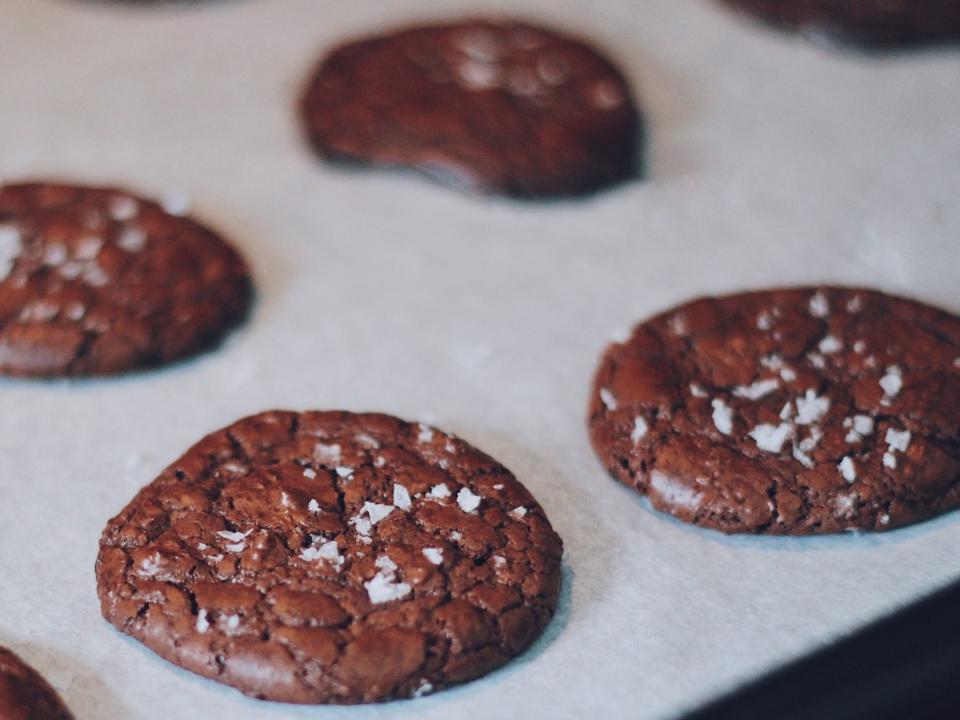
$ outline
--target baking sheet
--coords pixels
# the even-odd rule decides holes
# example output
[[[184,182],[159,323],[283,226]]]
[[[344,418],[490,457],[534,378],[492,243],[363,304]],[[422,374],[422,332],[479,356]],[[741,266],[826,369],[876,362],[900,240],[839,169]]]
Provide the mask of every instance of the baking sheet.
[[[745,24],[709,2],[665,0],[514,0],[510,2],[227,0],[191,8],[135,9],[75,0],[0,0],[0,178],[42,175],[127,184],[150,194],[176,188],[190,193],[197,214],[232,237],[254,266],[260,295],[252,321],[218,352],[161,372],[88,383],[0,381],[0,638],[48,675],[80,718],[461,718],[550,717],[667,718],[959,575],[955,551],[960,535],[957,514],[886,535],[801,539],[727,538],[666,520],[604,474],[589,448],[583,418],[595,360],[613,332],[690,295],[774,284],[825,281],[876,285],[960,311],[960,53],[945,51],[876,59],[831,52]],[[136,491],[201,435],[249,413],[273,407],[371,409],[434,420],[505,462],[539,498],[566,544],[564,593],[557,618],[530,653],[483,680],[421,700],[358,708],[300,708],[259,702],[173,667],[115,631],[99,617],[93,570],[100,530]],[[592,37],[621,61],[649,113],[649,179],[581,202],[524,204],[468,198],[406,175],[346,172],[319,165],[302,145],[291,106],[320,50],[345,37],[416,19],[488,9],[508,10]]]

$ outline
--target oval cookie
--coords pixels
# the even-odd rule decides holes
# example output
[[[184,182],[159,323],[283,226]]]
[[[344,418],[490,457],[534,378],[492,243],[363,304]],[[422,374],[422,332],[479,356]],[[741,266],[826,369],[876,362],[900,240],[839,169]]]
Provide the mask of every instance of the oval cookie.
[[[960,318],[930,306],[870,290],[823,287],[762,291],[693,301],[639,324],[628,341],[609,346],[596,373],[589,413],[589,428],[595,450],[612,476],[649,497],[655,507],[684,521],[732,533],[810,534],[857,530],[886,530],[938,515],[960,504]]]
[[[261,699],[303,703],[362,703],[417,696],[484,675],[524,650],[549,622],[557,603],[562,547],[538,503],[507,469],[461,440],[433,428],[378,414],[272,411],[247,418],[204,438],[146,487],[105,529],[95,570],[103,617],[171,662]]]
[[[357,164],[413,168],[442,181],[465,189],[528,198],[586,194],[639,174],[640,121],[626,81],[609,61],[585,44],[544,29],[514,22],[477,20],[451,24],[422,26],[352,42],[335,49],[319,64],[302,99],[301,110],[308,137],[316,151],[325,158]]]
[[[106,375],[165,364],[197,353],[216,344],[247,313],[252,293],[247,266],[237,252],[211,231],[185,216],[184,199],[169,197],[165,207],[122,190],[46,183],[0,185],[0,374],[36,377]]]

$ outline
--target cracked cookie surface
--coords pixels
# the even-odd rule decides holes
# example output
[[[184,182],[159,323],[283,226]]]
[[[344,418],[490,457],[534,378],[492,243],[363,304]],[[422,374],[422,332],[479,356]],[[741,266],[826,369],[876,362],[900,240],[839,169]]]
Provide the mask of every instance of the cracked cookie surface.
[[[4,720],[73,720],[73,717],[57,693],[43,677],[14,653],[6,648],[0,647],[0,717]]]
[[[102,613],[107,620],[171,662],[262,699],[302,703],[362,703],[417,696],[484,675],[523,651],[550,621],[558,598],[562,545],[537,502],[506,468],[461,440],[436,429],[377,414],[272,411],[252,416],[207,436],[144,488],[104,530],[96,570]]]
[[[877,49],[960,42],[960,3],[956,0],[719,0],[724,3],[777,27],[796,30],[813,38]]]
[[[159,204],[116,189],[45,183],[0,185],[0,374],[36,377],[106,375],[165,364],[198,353],[219,341],[248,312],[252,291],[247,266],[237,252],[209,230],[185,216],[186,198],[171,195]]]
[[[459,23],[416,27],[347,44],[330,52],[313,75],[300,105],[306,131],[315,151],[328,159],[358,164],[415,168],[441,181],[470,190],[533,198],[584,194],[639,175],[640,119],[626,81],[609,61],[584,44],[548,30],[514,22],[473,20]]]
[[[866,289],[813,287],[754,292],[695,300],[637,325],[628,341],[611,345],[601,359],[592,390],[588,421],[593,447],[614,478],[648,496],[655,507],[682,520],[731,533],[809,534],[859,530],[885,530],[926,519],[960,506],[960,318],[927,305]]]

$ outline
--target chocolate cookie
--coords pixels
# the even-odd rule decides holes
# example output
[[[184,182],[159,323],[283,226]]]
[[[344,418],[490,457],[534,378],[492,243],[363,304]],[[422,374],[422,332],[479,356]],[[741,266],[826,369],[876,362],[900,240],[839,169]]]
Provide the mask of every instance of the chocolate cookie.
[[[484,675],[524,650],[549,622],[557,603],[562,546],[539,505],[507,469],[463,441],[424,425],[413,425],[385,415],[338,412],[273,412],[249,417],[204,438],[140,492],[104,530],[96,570],[103,617],[173,663],[262,699],[302,703],[362,703],[417,696]]]
[[[596,376],[588,417],[594,449],[614,477],[649,497],[655,507],[688,522],[732,533],[806,534],[858,530],[887,530],[943,513],[960,505],[960,319],[941,310],[871,290],[822,287],[777,290],[695,300],[638,325],[628,341],[608,347]]]
[[[627,83],[609,61],[583,43],[547,30],[514,22],[477,21],[414,28],[354,42],[337,48],[322,61],[303,98],[301,108],[308,136],[317,152],[330,160],[413,168],[442,181],[468,189],[528,198],[585,194],[639,174],[640,120]]]
[[[10,650],[0,647],[0,720],[72,720],[73,717],[56,692],[43,677]]]
[[[47,183],[0,185],[0,373],[23,376],[70,376],[110,374],[168,363],[211,347],[246,314],[251,298],[251,284],[245,263],[236,252],[213,232],[183,215],[186,210],[184,197],[167,197],[165,207],[118,189],[82,187]]]
[[[799,31],[816,39],[849,43],[867,48],[881,49],[917,45],[960,42],[960,1],[956,0],[720,0],[775,26]]]

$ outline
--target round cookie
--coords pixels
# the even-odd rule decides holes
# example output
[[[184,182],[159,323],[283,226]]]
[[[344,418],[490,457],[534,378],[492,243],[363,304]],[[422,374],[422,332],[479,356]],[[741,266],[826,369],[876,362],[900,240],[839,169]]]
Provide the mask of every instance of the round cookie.
[[[300,703],[362,703],[417,696],[484,675],[523,651],[549,622],[557,603],[562,545],[537,502],[506,468],[461,440],[429,427],[378,414],[272,411],[249,417],[204,438],[148,485],[105,528],[95,569],[103,617],[171,662],[262,699]]]
[[[0,374],[41,377],[112,374],[169,363],[212,347],[248,312],[252,293],[247,266],[238,253],[211,231],[183,215],[185,200],[169,197],[164,207],[121,190],[46,183],[0,185]]]
[[[726,4],[777,27],[795,30],[815,39],[821,39],[877,49],[960,42],[960,3],[955,0],[720,0]]]
[[[56,692],[43,677],[10,650],[0,647],[0,717],[4,720],[74,720],[72,715]]]
[[[418,27],[345,44],[329,54],[316,70],[302,99],[301,110],[308,137],[319,155],[331,160],[380,166],[413,168],[444,182],[472,190],[525,198],[553,197],[586,194],[639,175],[640,120],[627,83],[609,61],[583,43],[547,30],[515,22],[480,20]]]
[[[960,318],[926,305],[870,290],[823,287],[761,291],[693,301],[639,324],[627,341],[611,345],[601,359],[590,402],[589,429],[595,450],[612,476],[650,498],[654,507],[685,521],[731,533],[806,534],[859,530],[886,530],[925,519],[960,506]]]

